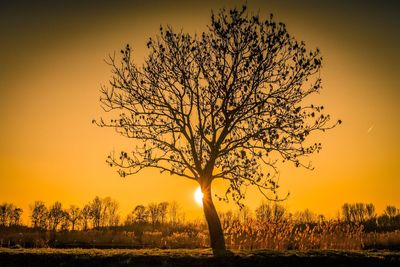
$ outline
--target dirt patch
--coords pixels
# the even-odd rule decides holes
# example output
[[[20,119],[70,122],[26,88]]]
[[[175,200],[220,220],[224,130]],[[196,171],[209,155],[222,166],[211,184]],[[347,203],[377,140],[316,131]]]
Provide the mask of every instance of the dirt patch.
[[[44,267],[51,266],[108,266],[112,267],[117,266],[171,266],[175,267],[184,266],[196,267],[201,266],[316,266],[321,266],[325,267],[334,266],[400,266],[400,252],[378,251],[310,251],[306,252],[290,251],[277,252],[275,251],[253,251],[249,252],[241,251],[236,251],[230,256],[219,258],[214,258],[210,250],[206,249],[163,250],[159,249],[133,250],[116,249],[112,250],[86,249],[0,249],[0,266],[8,267],[21,266],[25,267],[32,266]]]

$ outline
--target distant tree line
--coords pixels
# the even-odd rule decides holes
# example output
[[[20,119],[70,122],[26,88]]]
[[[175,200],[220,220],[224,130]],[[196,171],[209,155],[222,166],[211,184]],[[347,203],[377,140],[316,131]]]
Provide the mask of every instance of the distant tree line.
[[[327,219],[324,215],[315,213],[308,209],[291,213],[285,208],[285,206],[276,202],[263,202],[256,208],[254,213],[246,206],[236,212],[228,211],[220,214],[221,221],[226,224],[234,220],[238,220],[242,223],[245,223],[253,219],[265,222],[276,222],[284,220],[291,221],[298,225],[311,224],[315,224],[326,221]],[[336,219],[344,223],[351,224],[360,224],[364,226],[364,230],[368,232],[375,231],[389,231],[400,230],[400,210],[394,206],[390,205],[386,206],[382,214],[378,215],[375,208],[374,204],[370,203],[346,203],[342,205],[341,211]]]
[[[174,226],[185,224],[185,214],[177,202],[163,202],[157,203],[153,202],[146,205],[139,204],[134,207],[122,221],[119,211],[119,202],[109,197],[101,198],[96,196],[93,200],[81,207],[74,205],[64,208],[61,202],[57,201],[48,206],[42,201],[35,201],[30,207],[30,227],[37,230],[48,231],[85,231],[93,229],[124,227],[131,227],[137,225],[150,225],[154,229],[161,225],[168,224]],[[228,225],[233,221],[239,221],[245,223],[253,219],[271,223],[285,220],[289,220],[297,224],[314,224],[326,220],[324,215],[314,213],[308,209],[291,213],[283,205],[276,202],[263,202],[253,211],[245,205],[241,210],[221,212],[219,216],[223,225]],[[400,229],[400,210],[394,206],[390,205],[386,206],[382,214],[377,214],[375,207],[372,203],[344,203],[341,208],[341,212],[337,219],[345,223],[362,224],[366,232],[375,231],[392,231]],[[11,203],[2,203],[0,207],[0,226],[9,227],[22,225],[21,218],[23,210]]]
[[[119,206],[118,202],[110,198],[111,197],[101,198],[96,196],[93,200],[86,204],[81,208],[72,204],[69,208],[63,208],[62,204],[58,201],[47,207],[43,201],[35,201],[30,207],[31,212],[30,217],[31,226],[36,229],[56,231],[60,230],[64,231],[69,230],[73,231],[76,230],[87,230],[91,228],[110,227],[119,225],[120,217],[118,210]]]
[[[378,215],[376,212],[374,204],[370,203],[367,204],[363,203],[345,203],[342,207],[342,217],[344,221],[351,223],[359,223],[364,225],[366,231],[374,231],[378,229],[382,231],[391,231],[400,229],[400,210],[394,206],[390,205],[386,206],[382,214]]]
[[[168,222],[173,225],[182,224],[185,220],[185,215],[177,202],[169,202],[151,203],[147,205],[138,205],[133,208],[124,221],[122,221],[119,211],[119,203],[115,200],[109,197],[101,198],[96,196],[93,200],[81,207],[71,204],[68,208],[64,208],[61,202],[57,201],[48,206],[42,201],[35,201],[30,207],[30,216],[29,214],[30,225],[33,229],[55,231],[73,231],[80,230],[85,231],[91,229],[108,228],[120,226],[130,226],[134,224],[150,224],[154,226]],[[21,218],[23,210],[10,203],[4,203],[0,205],[0,226],[17,226],[22,225]]]
[[[167,222],[173,225],[176,225],[185,222],[185,214],[180,211],[180,205],[176,202],[164,202],[156,203],[152,202],[146,206],[142,205],[137,205],[127,216],[124,225],[129,226],[136,224],[144,224],[149,223],[154,226],[159,224],[163,224]]]
[[[11,226],[20,225],[21,223],[21,216],[23,211],[22,209],[17,207],[13,204],[9,203],[4,203],[0,205],[0,225],[3,226]]]

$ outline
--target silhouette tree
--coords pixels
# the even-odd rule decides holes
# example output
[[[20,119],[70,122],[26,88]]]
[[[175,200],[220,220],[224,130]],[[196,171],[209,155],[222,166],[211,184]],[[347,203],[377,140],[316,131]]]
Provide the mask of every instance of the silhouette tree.
[[[173,225],[176,225],[178,223],[180,210],[180,204],[175,201],[171,202],[170,202],[168,206],[169,206],[168,211],[169,218],[169,222]]]
[[[276,222],[284,220],[287,214],[287,212],[284,206],[272,201],[267,201],[269,202],[263,202],[257,207],[255,211],[256,219],[261,222],[272,222],[276,223]]]
[[[394,206],[389,205],[387,206],[386,206],[384,210],[384,214],[388,216],[391,219],[395,217],[397,214],[398,216],[399,210]]]
[[[82,230],[84,231],[88,230],[89,226],[89,222],[92,217],[91,207],[91,203],[87,203],[83,208],[81,212],[81,218]]]
[[[38,228],[43,230],[47,228],[48,211],[43,201],[35,201],[33,205],[31,207],[31,216],[30,216],[33,229],[34,228]]]
[[[13,219],[13,215],[15,208],[13,204],[9,203],[4,203],[0,205],[0,225],[5,226],[11,226],[12,224]]]
[[[69,212],[68,210],[63,210],[63,215],[60,222],[59,226],[59,230],[64,232],[69,230],[71,227],[71,225],[69,217],[70,217]]]
[[[148,220],[149,213],[143,205],[137,205],[134,209],[133,211],[134,217],[135,222],[140,223],[146,223]]]
[[[96,196],[90,204],[90,217],[92,220],[93,229],[94,228],[98,228],[101,226],[102,218],[103,203],[101,199],[97,196]]]
[[[377,218],[378,225],[380,226],[392,228],[396,229],[400,228],[400,209],[397,209],[395,206],[389,205],[385,207],[385,208],[382,215]]]
[[[106,226],[117,226],[119,222],[119,218],[118,211],[119,206],[118,202],[114,200],[109,197],[106,197],[101,200],[103,208],[101,214],[101,222],[102,220],[101,226],[105,227]]]
[[[163,223],[164,225],[165,221],[167,215],[168,207],[169,203],[164,201],[165,202],[160,202],[158,205],[159,214],[161,222],[162,225]]]
[[[107,160],[110,165],[118,167],[119,174],[123,177],[136,173],[145,168],[151,168],[197,181],[200,185],[203,193],[203,207],[209,230],[211,246],[215,255],[222,255],[226,253],[223,231],[212,197],[211,183],[216,179],[223,179],[229,182],[226,194],[219,199],[234,201],[240,205],[245,196],[245,188],[250,185],[257,187],[264,196],[270,199],[277,199],[277,159],[290,162],[297,166],[313,168],[300,157],[320,151],[321,143],[310,144],[304,142],[311,133],[332,128],[338,123],[329,123],[331,116],[323,114],[323,106],[302,103],[306,97],[320,91],[321,81],[319,74],[322,58],[318,49],[314,51],[307,50],[304,43],[296,41],[287,31],[285,24],[275,22],[272,16],[266,20],[261,20],[258,15],[249,15],[245,6],[241,9],[221,10],[216,14],[212,13],[208,30],[199,35],[191,35],[181,31],[177,32],[170,27],[160,27],[160,32],[156,39],[151,38],[147,44],[150,53],[141,67],[134,63],[132,49],[128,44],[121,52],[122,60],[111,55],[108,61],[113,73],[109,86],[102,86],[100,100],[105,111],[111,112],[111,118],[93,122],[102,127],[111,127],[124,136],[137,141],[132,152],[112,153]]]
[[[308,224],[315,223],[317,222],[319,218],[322,219],[322,217],[319,217],[319,216],[307,208],[303,211],[296,212],[294,215],[296,223],[297,222],[303,224]]]
[[[270,204],[270,203],[263,202],[257,207],[255,211],[256,217],[257,220],[261,222],[271,222],[273,217],[273,210]]]
[[[68,215],[69,213],[68,219],[71,224],[71,230],[74,231],[77,223],[82,217],[81,211],[80,208],[72,204],[68,210]]]
[[[374,220],[376,216],[375,211],[375,206],[371,203],[366,204],[364,203],[346,203],[342,205],[342,216],[345,221],[350,222],[359,223],[363,223],[369,220]]]
[[[49,226],[52,231],[56,231],[57,229],[57,228],[62,221],[65,215],[65,213],[63,209],[62,210],[62,205],[61,203],[57,201],[49,208],[48,216]]]
[[[5,226],[6,226],[7,221],[8,217],[8,208],[9,210],[8,205],[10,204],[6,203],[4,203],[0,205],[0,225]]]
[[[278,203],[274,203],[274,205],[272,205],[272,214],[274,222],[276,222],[284,220],[286,216],[286,210],[284,206]]]
[[[156,203],[149,203],[148,205],[149,217],[151,222],[153,226],[153,227],[159,222],[160,218],[160,214],[159,205]]]
[[[15,207],[12,213],[11,220],[10,226],[11,225],[20,225],[21,223],[21,217],[23,210],[21,208]]]
[[[374,204],[370,203],[369,203],[365,205],[366,209],[366,214],[367,220],[374,220],[376,217],[375,208]]]

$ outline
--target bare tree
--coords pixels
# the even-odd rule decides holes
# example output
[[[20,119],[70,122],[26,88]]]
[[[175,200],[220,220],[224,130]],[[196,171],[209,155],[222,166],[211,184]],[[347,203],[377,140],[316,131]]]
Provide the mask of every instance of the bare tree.
[[[148,212],[144,206],[142,205],[137,205],[134,209],[133,211],[135,222],[142,223],[146,223],[148,220],[148,216],[149,216]]]
[[[90,216],[92,220],[93,228],[99,228],[101,225],[102,220],[102,216],[103,204],[101,199],[97,196],[96,196],[90,204]]]
[[[125,221],[125,225],[127,226],[131,226],[137,223],[138,224],[146,223],[148,220],[148,212],[145,207],[146,206],[141,205],[137,205],[127,216]]]
[[[21,215],[23,211],[21,208],[15,207],[12,214],[11,221],[11,225],[20,225],[21,223]]]
[[[59,224],[59,229],[62,231],[67,231],[69,230],[71,226],[69,210],[63,210],[61,220]]]
[[[366,205],[363,203],[355,203],[353,207],[353,217],[356,219],[353,221],[359,222],[361,222],[360,223],[365,221],[366,213]]]
[[[57,230],[57,228],[62,221],[65,215],[65,213],[62,208],[62,204],[61,203],[57,201],[49,208],[48,216],[49,226],[50,230],[55,231]]]
[[[11,226],[12,222],[13,214],[13,212],[15,208],[13,204],[9,203],[4,203],[0,205],[0,225],[5,226]]]
[[[386,215],[390,218],[388,219],[393,219],[395,217],[400,213],[398,209],[394,206],[389,205],[385,207],[384,211],[384,215]]]
[[[158,205],[159,214],[160,216],[161,224],[164,224],[165,222],[165,221],[167,214],[169,203],[164,201],[165,202],[160,202]]]
[[[119,218],[118,211],[119,206],[118,202],[114,200],[109,197],[105,197],[107,198],[102,199],[102,207],[103,205],[102,211],[101,218],[102,223],[101,224],[103,227],[108,226],[117,226],[119,222]]]
[[[35,201],[33,205],[29,208],[31,208],[31,214],[30,218],[31,218],[32,227],[35,228],[46,229],[47,227],[48,210],[47,209],[43,201]]]
[[[169,221],[172,225],[176,225],[178,222],[179,215],[180,211],[180,204],[175,201],[169,203],[168,213],[169,217]]]
[[[92,217],[91,208],[91,203],[89,203],[84,206],[81,212],[81,218],[82,230],[85,231],[89,229],[89,223]]]
[[[240,205],[245,195],[245,188],[250,185],[257,187],[264,196],[270,199],[278,198],[275,193],[278,186],[276,178],[278,158],[311,169],[310,165],[300,160],[302,156],[311,154],[321,149],[321,143],[310,144],[304,142],[311,133],[332,128],[335,124],[329,124],[330,116],[323,114],[323,106],[302,103],[305,98],[320,91],[321,81],[319,75],[322,59],[318,49],[314,51],[307,50],[304,43],[296,41],[287,31],[285,24],[275,22],[273,18],[262,20],[256,15],[249,15],[245,6],[241,9],[223,10],[211,16],[211,24],[206,32],[194,36],[181,32],[176,32],[170,27],[160,28],[160,35],[146,43],[150,53],[141,67],[134,64],[131,46],[127,45],[121,52],[122,60],[112,56],[109,61],[113,74],[109,86],[102,87],[101,104],[106,111],[119,116],[110,120],[102,119],[96,122],[98,126],[115,128],[122,135],[137,141],[132,152],[112,153],[107,160],[110,165],[118,167],[120,176],[135,174],[145,168],[152,168],[199,182],[203,193],[203,207],[209,230],[211,246],[215,255],[222,255],[226,253],[224,237],[219,218],[213,202],[211,186],[213,179],[223,179],[229,182],[226,194],[219,198],[227,200],[231,199]]]
[[[366,204],[366,214],[367,220],[375,220],[376,218],[375,208],[374,204],[370,203],[368,204]]]
[[[80,208],[72,204],[68,210],[68,214],[69,214],[68,218],[70,223],[71,223],[71,230],[74,231],[77,223],[81,218],[82,216]]]
[[[323,221],[323,217],[319,216],[307,208],[303,211],[296,212],[294,216],[295,220],[299,223],[306,224],[314,223],[318,221],[319,220]]]
[[[286,215],[286,210],[284,206],[278,203],[274,203],[272,206],[272,209],[273,219],[275,222],[284,220]]]
[[[363,223],[368,220],[372,220],[376,218],[375,210],[375,206],[371,203],[367,204],[363,203],[344,203],[342,207],[342,216],[345,221],[350,222],[359,223]]]
[[[160,219],[160,215],[159,206],[157,203],[149,203],[148,205],[149,217],[151,222],[153,226],[158,223]]]
[[[272,207],[271,207],[270,203],[264,202],[262,202],[256,209],[255,211],[256,215],[256,219],[261,222],[271,222],[273,217]]]

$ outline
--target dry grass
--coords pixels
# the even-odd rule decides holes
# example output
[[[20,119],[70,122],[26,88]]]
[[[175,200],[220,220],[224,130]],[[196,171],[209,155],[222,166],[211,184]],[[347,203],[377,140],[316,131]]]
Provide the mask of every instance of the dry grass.
[[[337,249],[356,250],[362,248],[363,227],[359,225],[344,224],[336,221],[327,221],[316,224],[296,225],[292,222],[284,220],[266,222],[262,222],[254,220],[250,220],[245,223],[234,222],[225,228],[226,239],[228,247],[232,249],[247,249],[245,250],[260,249],[285,250],[292,249],[304,251],[314,249]]]
[[[43,267],[52,266],[127,266],[170,266],[174,267],[185,266],[197,267],[204,266],[299,266],[306,266],[310,267],[319,266],[329,267],[340,266],[363,266],[367,267],[384,266],[399,266],[400,260],[400,252],[376,251],[378,252],[364,251],[344,251],[330,250],[318,251],[314,250],[306,251],[273,251],[269,250],[235,251],[229,256],[217,258],[213,257],[210,249],[176,249],[172,250],[164,249],[139,249],[135,250],[121,249],[110,249],[106,250],[92,249],[10,249],[0,248],[0,266],[14,267],[21,266]]]
[[[396,232],[376,233],[370,233],[366,234],[363,240],[363,248],[366,249],[382,249],[395,250],[400,251],[400,231],[394,231]]]
[[[334,249],[345,250],[378,249],[400,250],[400,231],[385,233],[364,233],[362,225],[342,222],[333,220],[310,224],[295,224],[292,220],[261,221],[250,219],[243,223],[236,219],[225,223],[224,228],[227,247],[234,250],[250,250],[265,249],[277,251],[292,250],[304,251],[313,250],[329,250]],[[0,247],[31,247],[36,248],[52,246],[66,248],[70,247],[93,248],[161,248],[165,249],[188,248],[207,248],[209,244],[208,232],[203,224],[179,229],[171,229],[162,231],[147,229],[142,232],[135,232],[131,230],[101,230],[57,232],[51,244],[51,237],[49,232],[26,232],[20,231],[0,233]]]

